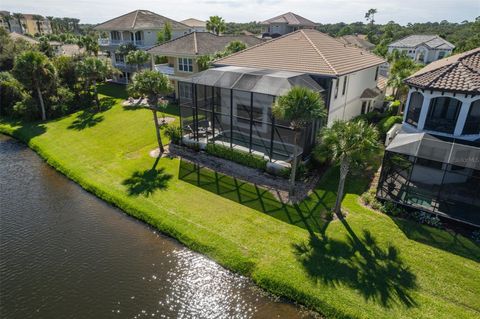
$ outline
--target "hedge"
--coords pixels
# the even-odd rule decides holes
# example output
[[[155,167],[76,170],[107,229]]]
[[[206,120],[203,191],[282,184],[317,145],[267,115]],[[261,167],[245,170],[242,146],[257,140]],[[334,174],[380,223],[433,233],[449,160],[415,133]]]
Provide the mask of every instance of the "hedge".
[[[212,155],[232,161],[246,166],[263,170],[266,170],[266,166],[268,161],[261,156],[233,149],[223,146],[210,143],[206,145],[206,152]]]

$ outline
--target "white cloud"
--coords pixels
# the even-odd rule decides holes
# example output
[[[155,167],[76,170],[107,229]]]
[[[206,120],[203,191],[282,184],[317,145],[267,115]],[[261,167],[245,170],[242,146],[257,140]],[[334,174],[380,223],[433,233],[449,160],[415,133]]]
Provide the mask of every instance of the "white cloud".
[[[14,12],[33,13],[47,15],[79,18],[83,23],[98,23],[137,9],[147,9],[176,20],[180,20],[191,17],[206,19],[212,15],[220,15],[228,21],[245,22],[256,20],[260,21],[288,11],[292,11],[316,22],[323,23],[364,21],[364,13],[370,8],[377,8],[376,22],[383,23],[393,20],[400,23],[448,20],[454,22],[460,22],[464,20],[473,20],[480,15],[480,0],[385,0],[381,2],[373,0],[221,0],[177,0],[173,1],[157,0],[41,0],[2,0],[1,9]]]

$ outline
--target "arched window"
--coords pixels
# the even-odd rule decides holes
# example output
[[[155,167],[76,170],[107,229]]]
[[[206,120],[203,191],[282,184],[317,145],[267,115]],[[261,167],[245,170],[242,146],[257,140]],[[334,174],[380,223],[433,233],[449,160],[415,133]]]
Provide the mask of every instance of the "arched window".
[[[441,132],[449,134],[453,134],[456,126],[458,116],[462,103],[462,102],[454,98],[448,97],[438,97],[431,100],[425,125],[425,129],[435,131]]]
[[[406,118],[406,122],[416,127],[417,127],[424,98],[422,94],[418,92],[414,92],[410,94],[410,99]]]
[[[480,134],[480,99],[477,100],[471,103],[470,109],[467,117],[463,131],[463,134]]]

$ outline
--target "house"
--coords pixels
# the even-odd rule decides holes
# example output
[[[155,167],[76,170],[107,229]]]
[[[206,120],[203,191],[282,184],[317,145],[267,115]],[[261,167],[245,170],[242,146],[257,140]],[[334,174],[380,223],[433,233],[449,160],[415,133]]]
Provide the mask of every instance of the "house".
[[[416,61],[427,64],[445,57],[451,54],[455,46],[437,35],[411,35],[391,43],[388,47],[388,52],[390,53],[396,50],[403,52]]]
[[[85,53],[85,49],[81,48],[76,44],[64,44],[60,42],[56,41],[47,41],[52,48],[54,55],[58,56],[62,55],[73,56],[80,55]],[[11,39],[15,41],[19,40],[21,41],[25,41],[32,45],[38,45],[40,42],[34,38],[21,34],[14,32],[9,34]]]
[[[480,47],[467,52],[448,57],[430,64],[404,81],[410,87],[402,128],[386,148],[381,175],[377,191],[377,197],[409,207],[478,226],[480,225]]]
[[[338,38],[338,41],[339,40],[345,44],[355,46],[359,48],[361,48],[368,51],[372,51],[375,47],[375,45],[365,39],[365,36],[357,35],[346,35]]]
[[[103,37],[99,39],[100,49],[108,54],[111,58],[112,64],[122,71],[122,76],[114,80],[121,83],[127,83],[136,67],[125,64],[125,60],[123,54],[118,53],[117,50],[120,45],[129,44],[134,45],[137,49],[146,50],[156,45],[158,32],[163,31],[164,27],[167,22],[172,26],[172,38],[174,39],[190,32],[189,26],[147,10],[136,10],[131,12],[104,22],[94,27],[94,30],[106,33],[107,37]],[[143,67],[150,67],[149,63]]]
[[[317,24],[307,19],[296,14],[291,12],[288,12],[264,21],[260,23],[262,30],[263,37],[268,37],[275,38],[300,29],[314,29],[317,25]]]
[[[304,29],[286,35],[254,46],[214,62],[215,67],[179,81],[179,101],[184,143],[197,145],[202,148],[208,143],[216,143],[238,150],[256,154],[281,167],[289,167],[294,153],[294,134],[288,122],[274,118],[271,113],[271,107],[275,100],[294,86],[303,86],[320,93],[323,97],[328,111],[327,123],[331,123],[336,119],[349,119],[370,110],[383,100],[383,94],[377,86],[378,78],[378,67],[384,60],[364,50],[352,46],[348,46],[337,40],[316,30]],[[296,142],[299,153],[304,159],[308,157],[314,145],[316,136],[324,122],[316,121],[301,132],[301,138]]]
[[[214,66],[233,66],[295,72],[308,74],[325,90],[324,97],[328,112],[328,125],[337,119],[347,120],[366,113],[383,106],[385,79],[379,76],[379,66],[385,62],[382,58],[360,48],[346,45],[340,41],[316,30],[310,29],[302,29],[278,38],[260,44],[214,62]]]
[[[189,77],[200,70],[197,59],[202,56],[215,54],[217,52],[224,50],[229,43],[236,40],[241,41],[249,47],[265,41],[253,36],[238,35],[234,36],[225,35],[219,36],[215,34],[207,32],[193,32],[186,35],[159,45],[155,46],[147,51],[153,56],[166,57],[165,63],[155,65],[155,69],[160,72],[169,76],[174,86],[177,98],[180,91],[178,87],[178,81],[184,78]]]
[[[190,18],[180,21],[180,22],[190,27],[190,32],[207,32],[206,23],[206,21],[199,20],[194,18]]]

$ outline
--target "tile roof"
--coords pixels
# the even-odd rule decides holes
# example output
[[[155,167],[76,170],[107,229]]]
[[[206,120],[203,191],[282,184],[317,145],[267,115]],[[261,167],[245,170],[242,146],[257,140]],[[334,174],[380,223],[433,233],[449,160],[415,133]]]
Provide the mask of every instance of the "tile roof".
[[[263,40],[253,36],[240,35],[232,36],[226,35],[220,36],[207,32],[194,32],[156,46],[148,50],[149,53],[159,54],[168,56],[171,55],[200,55],[213,54],[224,49],[231,41],[239,40],[245,43],[247,47],[256,45],[263,42]]]
[[[379,65],[385,62],[383,59],[367,51],[351,46],[346,45],[338,40],[318,31],[311,29],[302,29],[255,46],[218,60],[214,62],[214,65],[221,66],[228,65],[260,68],[298,72],[331,76],[337,76],[347,74],[367,68]]]
[[[266,25],[278,23],[285,23],[289,25],[302,26],[310,26],[314,27],[318,25],[314,22],[291,12],[286,12],[288,13],[282,14],[280,15],[264,21],[259,24]]]
[[[406,84],[416,87],[427,89],[465,93],[480,94],[480,47],[472,50],[452,56],[433,62],[417,72],[405,80]]]
[[[404,48],[402,47],[412,48],[416,47],[420,45],[424,45],[432,49],[452,49],[456,47],[449,42],[437,35],[411,35],[396,41],[390,44],[389,47],[399,47]]]
[[[206,27],[206,21],[204,21],[197,19],[193,18],[189,18],[181,21],[180,22],[188,26],[193,27]]]
[[[375,45],[361,37],[354,35],[344,35],[346,36],[339,37],[338,40],[339,40],[345,44],[353,45],[354,46],[368,50],[372,50],[375,46]]]
[[[94,27],[95,30],[103,31],[118,30],[158,30],[164,27],[165,22],[170,22],[172,29],[176,30],[181,29],[188,29],[190,28],[186,25],[176,21],[147,10],[136,10],[131,12],[104,22]]]

